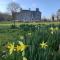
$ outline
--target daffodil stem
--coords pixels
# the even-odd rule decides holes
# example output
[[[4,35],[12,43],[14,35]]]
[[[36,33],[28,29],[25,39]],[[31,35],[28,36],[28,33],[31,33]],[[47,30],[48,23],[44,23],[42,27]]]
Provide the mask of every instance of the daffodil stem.
[[[16,56],[17,58],[16,52],[15,50],[14,55],[14,60],[18,60],[17,59]]]

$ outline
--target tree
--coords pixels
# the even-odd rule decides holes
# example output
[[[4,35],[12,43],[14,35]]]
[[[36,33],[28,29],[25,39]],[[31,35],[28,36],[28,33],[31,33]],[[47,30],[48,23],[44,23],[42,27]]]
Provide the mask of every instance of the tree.
[[[0,12],[0,21],[10,21],[12,19],[11,15],[8,15],[10,14]]]
[[[54,15],[52,15],[52,21],[54,21]]]
[[[15,2],[12,2],[8,4],[7,8],[10,13],[11,11],[12,17],[13,22],[14,20],[14,27],[15,25],[15,21],[16,11],[17,13],[20,9],[20,8],[19,4]]]

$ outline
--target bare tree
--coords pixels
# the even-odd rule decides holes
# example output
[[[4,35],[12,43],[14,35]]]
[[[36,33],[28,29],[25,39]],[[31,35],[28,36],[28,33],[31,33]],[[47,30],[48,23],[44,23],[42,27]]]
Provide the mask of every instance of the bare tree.
[[[15,27],[15,23],[16,11],[17,13],[20,9],[20,8],[19,4],[15,2],[12,2],[8,4],[7,8],[10,13],[11,11],[12,17],[13,22],[14,20],[14,25]]]
[[[52,16],[52,21],[54,21],[54,13]]]

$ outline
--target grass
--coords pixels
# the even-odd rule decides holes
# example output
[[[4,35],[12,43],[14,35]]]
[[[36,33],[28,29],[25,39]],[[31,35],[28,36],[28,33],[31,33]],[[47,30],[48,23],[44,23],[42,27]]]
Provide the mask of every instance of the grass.
[[[34,22],[15,22],[16,25],[19,26],[17,25],[26,24],[34,24],[32,25],[41,24],[47,24],[45,25],[52,24],[60,24],[60,22],[58,21],[56,22],[36,22],[38,23]],[[0,26],[9,26],[15,23],[13,21],[1,21],[0,24]]]

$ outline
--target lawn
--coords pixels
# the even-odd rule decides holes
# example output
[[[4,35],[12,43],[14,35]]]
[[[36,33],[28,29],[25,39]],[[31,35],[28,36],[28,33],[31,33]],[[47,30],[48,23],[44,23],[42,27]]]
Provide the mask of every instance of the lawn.
[[[32,25],[41,24],[48,24],[46,25],[51,24],[60,24],[60,22],[58,21],[56,22],[36,22],[38,23],[34,22],[15,22],[16,25],[27,24],[34,24]],[[4,26],[5,24],[5,26],[14,24],[14,22],[12,21],[1,21],[0,23],[1,27],[3,25]]]

